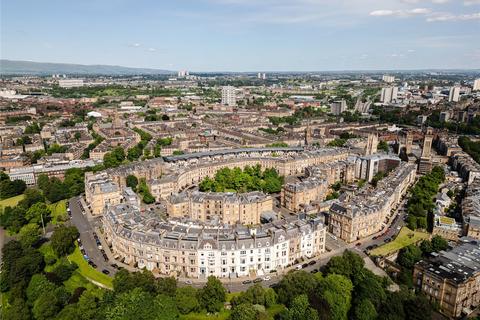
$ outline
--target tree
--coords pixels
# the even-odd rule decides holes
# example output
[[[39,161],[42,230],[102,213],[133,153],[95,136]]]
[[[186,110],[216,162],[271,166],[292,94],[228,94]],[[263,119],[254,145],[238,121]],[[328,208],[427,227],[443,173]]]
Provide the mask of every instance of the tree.
[[[362,275],[360,279],[353,281],[356,283],[355,290],[355,299],[358,303],[358,301],[367,300],[373,304],[376,309],[384,302],[386,298],[386,294],[379,277],[372,273],[370,270],[364,269]]]
[[[56,287],[54,284],[47,280],[46,276],[42,274],[36,274],[32,276],[32,277],[26,290],[27,301],[31,306],[39,297],[48,292],[54,291]]]
[[[404,301],[404,306],[406,318],[410,320],[425,320],[432,319],[432,308],[427,298],[424,295],[420,294],[409,300]]]
[[[53,250],[59,257],[64,256],[73,252],[75,248],[75,240],[79,237],[79,233],[77,228],[73,226],[72,227],[68,227],[61,225],[55,229],[53,234],[51,238],[51,245]]]
[[[397,292],[393,293],[389,293],[386,300],[382,305],[379,311],[378,316],[378,320],[402,320],[406,319],[404,310],[403,301],[401,294]]]
[[[376,319],[377,315],[376,309],[375,308],[373,304],[368,300],[365,299],[360,301],[360,303],[355,306],[355,312],[354,310],[355,318],[357,320],[367,320]]]
[[[132,175],[128,175],[126,178],[126,186],[131,188],[135,191],[138,184],[138,180],[136,176]]]
[[[182,287],[177,288],[175,297],[176,305],[178,309],[181,314],[189,314],[187,313],[198,311],[200,307],[197,297],[198,293],[196,289],[190,286]]]
[[[324,299],[328,305],[330,311],[331,319],[336,320],[340,320],[347,319],[347,315],[351,305],[351,295],[353,288],[352,282],[349,279],[342,275],[335,274],[331,274],[319,280],[318,295]]]
[[[37,202],[28,209],[25,215],[25,218],[31,223],[37,224],[38,225],[42,225],[42,218],[45,225],[48,220],[49,220],[51,212],[50,208],[44,203],[42,202]]]
[[[317,283],[313,275],[304,271],[298,271],[289,273],[280,281],[275,289],[280,303],[285,304],[288,308],[296,296],[303,294],[309,295],[313,292],[316,287]]]
[[[308,298],[306,294],[303,294],[298,296],[294,299],[288,312],[289,320],[302,320],[306,319],[313,320],[317,320],[319,319],[317,311],[309,306]]]
[[[432,251],[435,252],[442,251],[440,250],[445,250],[448,248],[448,244],[447,240],[438,235],[436,235],[432,237],[431,242]]]
[[[100,308],[100,302],[99,300],[92,290],[85,290],[78,300],[77,306],[78,310],[81,315],[82,320],[89,320],[98,319],[98,312]]]
[[[15,240],[11,240],[5,244],[2,250],[3,257],[0,278],[0,290],[4,292],[18,284],[25,286],[29,283],[31,276],[42,271],[44,267],[43,255],[37,250],[30,247],[26,248],[22,247],[21,243]]]
[[[206,284],[199,292],[199,302],[201,306],[209,312],[216,312],[220,311],[223,305],[226,300],[226,291],[221,282],[217,278],[213,276],[209,276]]]
[[[36,300],[33,305],[33,309],[32,309],[35,319],[40,320],[45,320],[54,318],[61,309],[60,301],[54,291],[48,291],[40,295]]]
[[[388,153],[389,149],[389,146],[387,142],[382,140],[382,141],[379,142],[378,145],[377,149],[385,152]]]
[[[10,305],[10,306],[5,308],[4,313],[4,319],[15,320],[30,320],[31,318],[30,310],[29,309],[25,302],[21,299],[15,299]]]
[[[24,198],[17,205],[27,209],[34,205],[34,204],[38,202],[42,202],[46,201],[42,193],[39,189],[35,188],[27,188],[24,193]]]
[[[232,310],[230,317],[231,320],[256,320],[257,318],[257,310],[255,310],[251,304],[245,303],[235,306]]]
[[[108,320],[163,320],[178,319],[178,311],[175,306],[173,299],[164,295],[160,295],[155,298],[150,294],[139,288],[136,288],[132,290],[121,294],[115,297],[113,304],[107,306],[105,313],[105,318]]]
[[[69,168],[71,169],[67,169],[65,173],[65,177],[63,183],[64,187],[68,190],[68,197],[71,197],[79,195],[84,192],[84,172],[82,169],[78,168]]]
[[[161,277],[156,280],[156,291],[157,293],[164,294],[169,296],[174,297],[176,292],[177,286],[177,280],[173,277]]]
[[[19,232],[19,240],[25,248],[26,247],[30,247],[36,244],[40,239],[41,234],[38,225],[35,223],[31,223],[22,227]]]
[[[12,181],[9,179],[4,179],[0,181],[0,199],[4,199],[12,197],[18,195],[22,194],[25,190],[26,189],[26,185],[24,181],[20,180],[16,180]]]
[[[422,254],[421,250],[417,247],[414,245],[410,245],[400,250],[399,255],[397,259],[397,263],[398,263],[402,266],[409,269],[413,268],[414,264],[419,261],[421,260]]]

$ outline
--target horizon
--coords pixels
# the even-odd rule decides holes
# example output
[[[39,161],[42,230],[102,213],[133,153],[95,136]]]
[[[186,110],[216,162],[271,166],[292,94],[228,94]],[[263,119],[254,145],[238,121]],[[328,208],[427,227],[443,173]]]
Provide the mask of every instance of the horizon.
[[[96,2],[92,0],[75,3],[56,1],[43,2],[22,0],[1,2],[1,59],[51,63],[124,66],[139,68],[171,70],[188,70],[192,72],[248,72],[272,70],[280,72],[351,71],[392,70],[480,70],[480,34],[476,31],[480,25],[480,0],[366,0],[362,1],[344,0],[333,3],[325,0],[266,1],[244,0],[186,0],[173,3],[144,0],[134,2],[129,0]]]
[[[310,73],[357,73],[364,72],[368,73],[387,72],[395,73],[412,72],[447,72],[451,71],[470,72],[480,72],[480,67],[478,68],[435,68],[413,69],[368,69],[332,70],[306,70],[302,71],[298,70],[251,70],[237,71],[223,70],[201,71],[203,70],[195,71],[187,70],[191,73],[196,74],[213,74],[217,73],[222,74],[253,74],[257,73],[278,74],[286,73],[284,74],[295,73],[301,74]],[[103,67],[122,68],[143,70],[155,70],[176,73],[182,70],[171,70],[143,67],[136,67],[120,65],[98,64],[82,64],[74,63],[52,62],[25,60],[17,60],[5,59],[1,58],[0,61],[5,61],[25,63],[46,64],[65,65],[89,67],[101,66]],[[2,74],[1,65],[0,66],[0,74]],[[68,73],[73,75],[76,73]],[[11,74],[10,72],[5,74]]]

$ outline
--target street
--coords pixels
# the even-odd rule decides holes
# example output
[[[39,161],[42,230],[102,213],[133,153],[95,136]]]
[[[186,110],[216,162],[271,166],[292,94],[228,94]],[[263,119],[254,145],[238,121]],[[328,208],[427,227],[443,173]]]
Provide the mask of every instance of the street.
[[[82,244],[85,251],[90,260],[96,264],[99,271],[106,269],[112,274],[116,271],[109,263],[105,261],[101,252],[97,245],[93,235],[94,230],[92,229],[91,225],[83,213],[81,208],[76,197],[69,200],[69,205],[71,212],[71,223],[76,226],[79,231]]]

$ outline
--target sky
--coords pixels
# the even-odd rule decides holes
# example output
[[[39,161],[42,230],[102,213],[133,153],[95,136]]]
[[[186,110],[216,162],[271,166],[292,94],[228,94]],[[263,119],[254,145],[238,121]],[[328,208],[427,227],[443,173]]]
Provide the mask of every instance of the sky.
[[[168,0],[0,0],[0,58],[5,59],[44,62],[115,65],[173,70],[208,71],[294,71],[440,69],[480,69],[480,0]]]

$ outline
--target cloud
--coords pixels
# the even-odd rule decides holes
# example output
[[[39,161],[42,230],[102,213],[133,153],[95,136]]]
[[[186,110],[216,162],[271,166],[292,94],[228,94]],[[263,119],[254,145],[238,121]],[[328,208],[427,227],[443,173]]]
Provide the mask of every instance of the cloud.
[[[157,50],[154,48],[148,48],[148,51],[150,52],[154,52]]]
[[[408,17],[420,15],[425,15],[430,14],[431,10],[427,8],[413,8],[415,9],[401,10],[388,10],[390,9],[377,10],[370,12],[370,16],[387,16],[404,17]]]
[[[433,14],[427,18],[427,22],[440,22],[459,21],[480,20],[480,12],[476,12],[478,13],[466,14],[457,15],[450,13],[437,13]]]
[[[480,0],[466,0],[463,2],[465,6],[480,5]]]
[[[133,47],[137,48],[141,46],[141,44],[139,43],[133,43],[128,45],[131,47]]]

